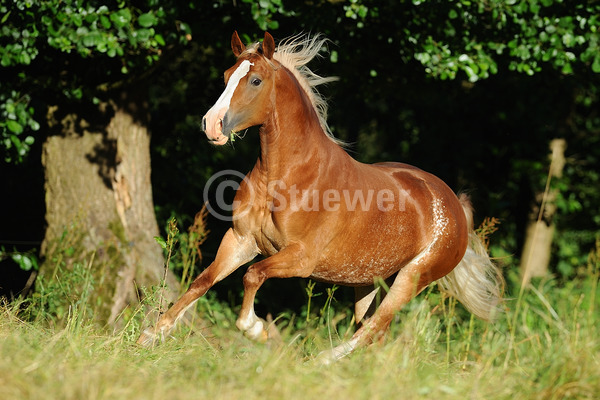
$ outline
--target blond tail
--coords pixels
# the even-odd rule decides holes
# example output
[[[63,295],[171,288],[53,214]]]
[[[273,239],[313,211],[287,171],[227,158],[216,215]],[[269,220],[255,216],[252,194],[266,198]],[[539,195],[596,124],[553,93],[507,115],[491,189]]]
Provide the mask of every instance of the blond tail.
[[[459,199],[463,207],[469,228],[469,245],[463,258],[457,266],[447,275],[438,281],[443,291],[454,297],[459,301],[473,314],[485,320],[491,321],[498,315],[502,301],[504,286],[504,280],[500,269],[492,262],[482,241],[473,230],[473,211],[468,195],[460,194]]]

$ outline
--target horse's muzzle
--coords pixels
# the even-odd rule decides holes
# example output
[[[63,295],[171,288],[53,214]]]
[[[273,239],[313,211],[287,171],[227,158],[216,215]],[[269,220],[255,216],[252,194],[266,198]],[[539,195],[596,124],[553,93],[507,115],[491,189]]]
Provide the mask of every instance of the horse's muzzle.
[[[202,129],[205,133],[210,143],[218,145],[222,145],[226,143],[229,139],[229,135],[224,134],[223,126],[224,122],[223,119],[226,112],[225,110],[215,113],[212,109],[202,118]]]
[[[236,122],[235,120],[231,118],[231,116],[229,112],[227,112],[223,117],[221,126],[223,135],[229,137],[231,136],[231,134],[234,130]]]

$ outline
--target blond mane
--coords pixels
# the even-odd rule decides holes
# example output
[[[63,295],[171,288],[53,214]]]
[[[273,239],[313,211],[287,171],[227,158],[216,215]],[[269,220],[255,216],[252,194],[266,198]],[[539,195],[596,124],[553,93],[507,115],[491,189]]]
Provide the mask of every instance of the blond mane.
[[[278,45],[273,56],[273,58],[294,74],[298,82],[310,100],[318,116],[321,127],[327,136],[336,143],[343,146],[344,142],[334,137],[327,123],[327,119],[328,105],[325,99],[316,88],[320,85],[330,82],[338,80],[338,77],[323,77],[310,70],[307,65],[311,60],[318,56],[322,48],[327,44],[328,40],[320,34],[313,36],[306,34],[299,34],[282,40]],[[257,49],[259,45],[258,43],[252,46],[247,49],[251,51]]]

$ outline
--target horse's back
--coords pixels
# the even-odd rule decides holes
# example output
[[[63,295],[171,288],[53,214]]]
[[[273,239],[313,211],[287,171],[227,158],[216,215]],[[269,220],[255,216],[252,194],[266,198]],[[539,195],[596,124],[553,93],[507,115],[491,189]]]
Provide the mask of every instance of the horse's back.
[[[381,167],[386,167],[400,169],[414,170],[418,170],[422,171],[421,169],[415,166],[409,164],[397,162],[391,162],[387,161],[389,162],[381,162],[375,163],[370,165]]]
[[[459,206],[458,198],[449,186],[442,180],[438,177],[413,165],[397,162],[381,162],[369,165],[374,167],[391,176],[406,190],[415,195],[419,195],[424,189],[431,197],[428,202],[427,199],[423,199],[423,204],[427,204],[434,200],[434,198],[440,197],[441,201],[453,203],[455,207]]]

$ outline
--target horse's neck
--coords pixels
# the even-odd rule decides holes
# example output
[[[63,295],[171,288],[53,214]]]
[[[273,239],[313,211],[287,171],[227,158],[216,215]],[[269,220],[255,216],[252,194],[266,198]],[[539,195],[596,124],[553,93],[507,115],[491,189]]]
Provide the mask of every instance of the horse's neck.
[[[305,94],[299,86],[288,87],[284,85],[297,85],[294,78],[287,77],[288,81],[283,85],[279,84],[276,89],[275,105],[274,110],[269,119],[260,129],[261,154],[258,166],[263,169],[267,181],[271,181],[283,179],[293,171],[308,168],[312,170],[318,170],[320,163],[328,162],[327,157],[333,153],[338,153],[337,145],[326,136],[320,124],[316,112]]]

